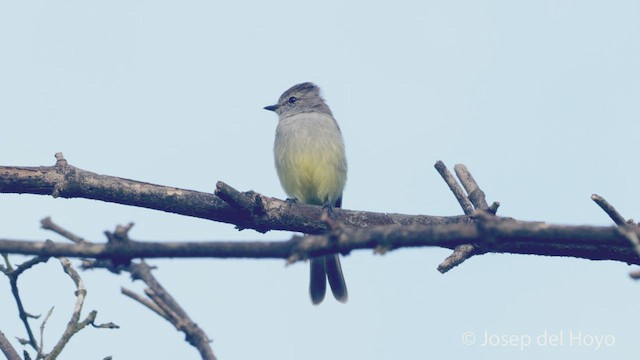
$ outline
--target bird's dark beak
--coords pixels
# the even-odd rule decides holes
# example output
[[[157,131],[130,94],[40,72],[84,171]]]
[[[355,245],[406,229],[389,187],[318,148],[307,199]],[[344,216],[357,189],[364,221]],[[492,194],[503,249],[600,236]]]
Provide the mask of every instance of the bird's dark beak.
[[[276,111],[279,107],[279,105],[272,105],[264,107],[265,110],[274,111]]]

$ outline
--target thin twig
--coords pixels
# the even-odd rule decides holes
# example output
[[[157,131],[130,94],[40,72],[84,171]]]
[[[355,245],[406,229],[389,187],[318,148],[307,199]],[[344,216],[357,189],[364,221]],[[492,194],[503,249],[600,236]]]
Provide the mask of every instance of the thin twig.
[[[459,179],[466,191],[469,199],[476,209],[485,210],[485,211],[489,209],[488,203],[487,203],[484,192],[480,189],[473,177],[465,165],[461,164],[457,164],[454,166],[454,170]]]
[[[136,280],[141,280],[150,287],[153,292],[162,299],[164,303],[168,304],[170,308],[178,314],[178,316],[182,317],[186,316],[186,312],[182,308],[157,280],[152,274],[149,266],[143,260],[140,263],[131,265],[129,270],[133,279]]]
[[[182,331],[182,317],[176,313],[176,311],[164,301],[162,297],[158,296],[151,288],[145,288],[144,292],[147,297],[167,315],[166,318],[178,331]]]
[[[7,253],[2,253],[2,256],[6,267],[2,267],[2,272],[7,275],[13,271],[13,266],[12,266]]]
[[[93,328],[108,329],[118,329],[121,327],[111,322],[100,324],[96,324],[95,322],[95,318],[97,314],[97,313],[94,309],[90,314],[83,322],[84,323],[90,324]]]
[[[28,344],[35,350],[39,349],[32,330],[28,320],[30,318],[39,318],[39,315],[37,316],[30,314],[25,310],[20,294],[17,282],[20,275],[28,269],[38,264],[47,262],[49,258],[48,256],[37,256],[19,265],[12,271],[8,274],[10,285],[18,310],[18,314],[24,326],[27,333],[28,339],[24,340],[24,344]]]
[[[78,244],[86,242],[82,237],[78,236],[67,230],[59,226],[52,221],[50,217],[47,217],[41,220],[41,228],[52,231],[64,237],[73,242]]]
[[[40,344],[37,351],[36,359],[41,359],[43,358],[44,346],[44,330],[47,322],[53,313],[54,307],[51,307],[47,313],[41,324],[40,329]]]
[[[626,225],[626,221],[622,215],[605,199],[597,194],[592,194],[591,198],[602,210],[606,212],[616,225],[622,226]]]
[[[84,320],[80,321],[80,318],[87,292],[86,288],[82,279],[74,268],[69,260],[65,258],[60,258],[59,260],[65,273],[71,278],[75,285],[76,289],[75,293],[76,301],[72,315],[62,336],[52,350],[46,357],[48,359],[56,359],[62,351],[71,338],[73,336],[90,324],[98,328],[103,328],[116,329],[120,327],[112,323],[101,325],[95,325],[94,323],[97,313],[95,310],[91,311]]]
[[[152,301],[146,298],[141,296],[135,292],[126,288],[121,287],[121,293],[126,296],[129,297],[145,306],[156,313],[158,315],[169,321],[169,316],[158,306]]]
[[[442,273],[444,273],[459,265],[467,259],[474,255],[475,249],[474,245],[468,244],[463,244],[456,247],[453,253],[449,256],[438,266],[437,270]]]
[[[76,297],[76,301],[72,315],[63,334],[47,357],[54,359],[60,354],[72,336],[83,328],[79,322],[80,316],[84,303],[87,292],[83,281],[68,259],[61,257],[59,260],[65,273],[71,278],[75,285],[76,289],[75,293]]]
[[[467,197],[460,185],[446,167],[442,161],[437,161],[434,166],[445,182],[454,195],[461,207],[465,215],[471,215],[474,209],[472,204]]]

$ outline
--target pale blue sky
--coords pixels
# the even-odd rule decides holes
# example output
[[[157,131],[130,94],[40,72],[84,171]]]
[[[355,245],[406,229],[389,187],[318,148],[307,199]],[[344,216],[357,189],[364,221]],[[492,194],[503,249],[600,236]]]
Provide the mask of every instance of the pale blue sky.
[[[630,1],[488,1],[298,2],[117,1],[103,2],[0,2],[0,165],[53,165],[55,152],[62,151],[72,165],[99,173],[210,192],[220,179],[239,189],[284,198],[273,165],[272,146],[277,117],[262,109],[293,84],[311,80],[319,84],[344,133],[350,169],[343,207],[351,209],[437,215],[461,214],[460,208],[432,166],[437,161],[467,164],[491,201],[501,201],[500,214],[521,219],[571,224],[610,225],[610,219],[589,200],[592,193],[604,195],[627,217],[639,218],[637,148],[640,118],[640,2]],[[351,298],[346,306],[329,299],[314,308],[307,296],[308,266],[301,263],[285,268],[282,260],[154,260],[156,275],[213,340],[213,349],[220,359],[414,359],[471,357],[481,359],[544,358],[624,359],[640,352],[637,336],[639,284],[626,277],[631,268],[621,263],[510,255],[477,256],[443,276],[435,268],[450,252],[440,249],[410,249],[379,256],[362,250],[342,259]],[[233,226],[146,210],[86,200],[2,194],[0,198],[0,238],[62,240],[39,229],[39,220],[46,216],[92,241],[105,241],[102,232],[133,220],[132,237],[143,240],[289,239],[290,233],[236,232]],[[98,310],[98,321],[119,323],[121,330],[86,330],[72,340],[64,354],[65,359],[113,357],[117,359],[191,359],[199,356],[169,324],[119,293],[120,285],[141,290],[141,285],[103,271],[82,272],[89,293],[86,308]],[[42,314],[55,305],[44,343],[51,347],[67,321],[74,301],[72,284],[53,259],[26,274],[20,284],[29,312]],[[6,280],[2,281],[1,331],[10,336],[24,336]],[[526,348],[480,346],[484,333],[530,336],[535,343]],[[569,332],[614,337],[615,344],[599,348],[569,342]],[[566,335],[562,346],[540,346],[534,341],[543,332]],[[462,343],[465,331],[475,332],[478,342],[470,346]]]

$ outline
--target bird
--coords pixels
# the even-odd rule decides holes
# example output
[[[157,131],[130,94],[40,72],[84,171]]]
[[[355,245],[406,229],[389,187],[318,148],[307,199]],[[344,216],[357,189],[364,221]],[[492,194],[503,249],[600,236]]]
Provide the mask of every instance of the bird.
[[[277,104],[264,107],[264,109],[275,112],[279,117],[275,135],[274,150],[275,166],[282,187],[290,200],[305,204],[318,205],[329,210],[342,207],[342,198],[347,179],[347,163],[342,133],[329,107],[321,96],[319,86],[310,82],[304,82],[291,87],[280,96]],[[313,305],[321,304],[325,296],[327,279],[335,299],[343,303],[348,300],[348,293],[338,254],[326,255],[310,259],[310,276],[309,293]]]

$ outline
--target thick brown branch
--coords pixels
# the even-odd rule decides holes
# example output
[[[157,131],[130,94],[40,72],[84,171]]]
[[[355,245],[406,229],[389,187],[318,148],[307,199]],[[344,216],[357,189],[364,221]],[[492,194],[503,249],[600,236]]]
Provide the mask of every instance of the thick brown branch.
[[[287,230],[308,233],[322,233],[328,228],[319,220],[322,212],[322,207],[288,202],[254,193],[249,193],[265,212],[255,212],[249,217],[214,194],[158,185],[89,172],[72,166],[58,152],[56,165],[47,167],[20,167],[0,166],[0,193],[22,193],[46,195],[65,198],[80,198],[91,199],[159,210],[178,214],[234,224],[242,228],[251,228],[259,231],[276,230]],[[333,217],[347,226],[356,227],[391,224],[443,224],[473,222],[466,216],[453,216],[449,217],[365,212],[335,209]]]

